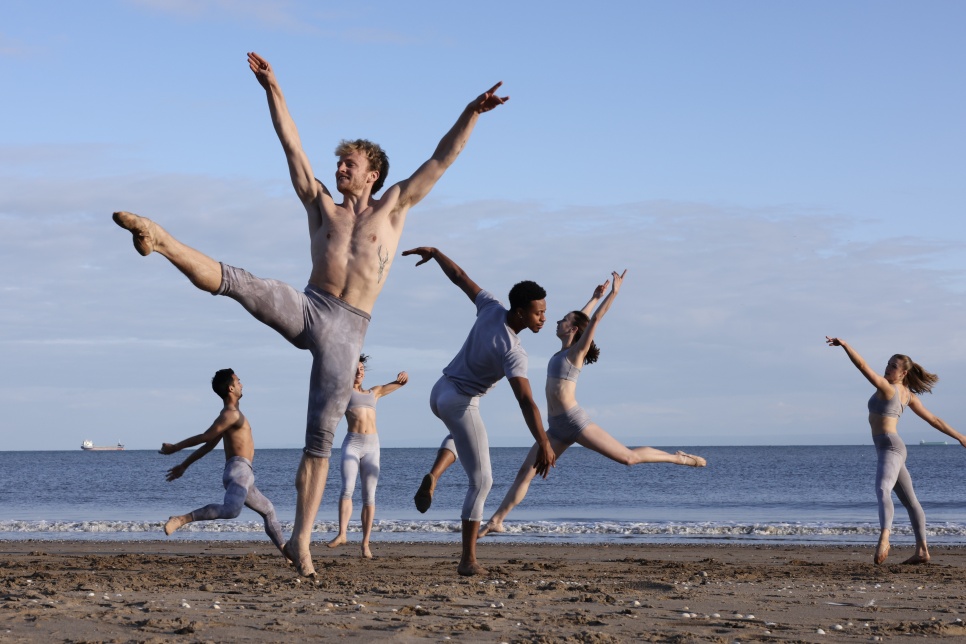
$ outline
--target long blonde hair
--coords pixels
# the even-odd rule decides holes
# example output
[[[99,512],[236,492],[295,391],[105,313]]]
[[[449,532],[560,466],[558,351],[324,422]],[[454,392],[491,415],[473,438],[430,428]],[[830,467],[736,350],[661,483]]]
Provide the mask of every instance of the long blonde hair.
[[[938,382],[939,378],[936,374],[930,373],[918,364],[913,361],[909,356],[901,354],[896,354],[892,356],[907,372],[902,384],[906,386],[910,391],[916,394],[931,393],[933,386]]]

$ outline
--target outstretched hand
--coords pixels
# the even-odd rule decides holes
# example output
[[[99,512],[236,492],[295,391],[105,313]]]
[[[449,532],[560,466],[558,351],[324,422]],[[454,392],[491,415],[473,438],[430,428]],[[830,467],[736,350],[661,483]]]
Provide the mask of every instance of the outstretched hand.
[[[616,295],[620,288],[623,279],[626,274],[627,270],[625,269],[620,275],[615,271],[612,272],[612,292]]]
[[[271,83],[275,81],[274,73],[269,63],[255,52],[248,52],[248,60],[251,71],[255,74],[256,78],[263,88],[268,89]]]
[[[406,371],[400,372],[397,376],[396,383],[400,385],[405,385],[408,381],[408,375]]]
[[[489,111],[509,100],[510,96],[500,97],[495,94],[496,90],[502,85],[502,80],[487,91],[482,94],[470,103],[470,107],[478,114]]]
[[[422,258],[414,265],[417,266],[421,265],[431,260],[436,249],[432,247],[420,247],[404,251],[400,254],[403,256],[414,255],[418,255]]]
[[[834,347],[837,346],[842,346],[842,342],[839,338],[826,336],[826,343],[830,346]]]
[[[187,468],[184,464],[180,464],[168,470],[168,473],[166,479],[169,482],[173,481],[179,478],[183,475]]]
[[[159,452],[160,454],[169,455],[174,453],[178,451],[173,444],[167,443],[163,443]]]

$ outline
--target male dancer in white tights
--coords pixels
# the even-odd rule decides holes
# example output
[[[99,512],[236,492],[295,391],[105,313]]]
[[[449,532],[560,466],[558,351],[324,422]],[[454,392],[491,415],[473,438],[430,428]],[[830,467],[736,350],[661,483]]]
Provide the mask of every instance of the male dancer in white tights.
[[[287,553],[303,576],[315,576],[310,553],[311,532],[324,491],[334,433],[348,403],[356,366],[372,308],[386,280],[409,209],[425,197],[466,145],[480,115],[504,103],[509,98],[496,96],[499,83],[469,103],[438,145],[432,157],[421,165],[412,176],[388,188],[381,198],[375,197],[386,178],[389,160],[380,147],[366,140],[343,141],[337,149],[336,188],[344,200],[337,205],[327,187],[315,177],[271,66],[256,53],[249,53],[247,62],[267,95],[273,124],[285,153],[294,187],[307,212],[311,245],[312,270],[304,293],[278,281],[257,278],[243,270],[225,265],[178,241],[154,221],[126,212],[114,212],[114,222],[131,232],[136,250],[144,256],[155,250],[177,267],[198,289],[236,299],[257,319],[276,330],[296,347],[313,352],[306,431],[306,444],[296,477],[297,498],[295,522]]]
[[[537,445],[534,466],[536,474],[546,477],[556,458],[547,435],[527,377],[528,358],[518,336],[525,328],[537,334],[545,322],[546,302],[544,289],[531,280],[515,284],[509,294],[509,311],[490,293],[482,289],[454,262],[436,248],[422,247],[402,252],[402,256],[417,255],[421,258],[416,267],[434,259],[447,277],[467,295],[477,308],[477,318],[461,349],[447,366],[431,392],[430,405],[434,414],[442,420],[449,432],[440,448],[430,473],[426,474],[415,498],[417,509],[423,513],[430,507],[436,482],[445,470],[459,459],[467,475],[469,485],[462,509],[462,551],[457,573],[464,576],[486,574],[486,570],[476,561],[476,544],[485,500],[493,483],[487,433],[479,412],[479,398],[505,377],[510,384],[527,426]]]

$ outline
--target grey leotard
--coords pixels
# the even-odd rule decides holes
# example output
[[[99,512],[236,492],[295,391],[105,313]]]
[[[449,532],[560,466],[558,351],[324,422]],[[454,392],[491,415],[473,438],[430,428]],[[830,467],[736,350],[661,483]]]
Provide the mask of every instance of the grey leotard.
[[[367,313],[351,306],[329,293],[308,284],[303,293],[280,281],[258,278],[241,269],[222,264],[222,283],[215,295],[224,295],[237,301],[258,320],[274,329],[297,348],[310,351],[313,358],[310,377],[304,452],[313,456],[326,458],[330,456],[336,429],[346,409],[370,317]]]
[[[242,507],[247,506],[263,517],[266,533],[278,549],[285,543],[273,504],[254,486],[254,473],[251,461],[241,456],[230,457],[226,462],[223,474],[223,484],[226,490],[223,504],[209,504],[190,513],[192,521],[235,518],[240,514]]]
[[[547,374],[547,378],[556,378],[576,382],[581,371],[581,367],[576,366],[569,360],[568,356],[569,348],[565,348],[553,355],[548,363]]]
[[[868,409],[869,413],[885,417],[899,418],[904,410],[904,407],[898,385],[894,385],[894,395],[887,401],[883,401],[879,396],[877,390],[871,397],[868,402]]]

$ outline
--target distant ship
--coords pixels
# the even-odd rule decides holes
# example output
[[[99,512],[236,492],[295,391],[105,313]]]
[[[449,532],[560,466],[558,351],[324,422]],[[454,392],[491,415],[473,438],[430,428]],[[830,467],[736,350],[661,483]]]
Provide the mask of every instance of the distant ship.
[[[948,445],[947,441],[929,441],[921,440],[920,443],[921,446],[944,446]]]
[[[87,451],[124,451],[124,445],[119,442],[116,446],[95,446],[91,440],[84,440],[81,446],[81,449]]]

